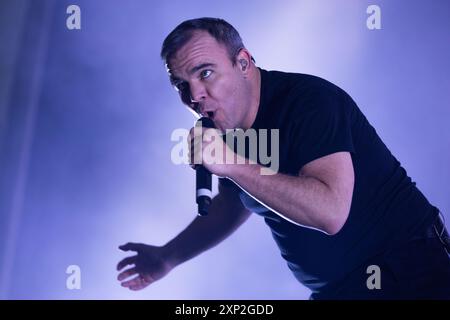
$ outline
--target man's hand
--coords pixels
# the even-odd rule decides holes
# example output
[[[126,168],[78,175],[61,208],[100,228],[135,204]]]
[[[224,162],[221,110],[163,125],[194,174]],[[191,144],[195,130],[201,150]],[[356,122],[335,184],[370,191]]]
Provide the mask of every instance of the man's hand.
[[[128,265],[134,265],[118,274],[117,280],[121,281],[121,285],[132,290],[140,290],[146,287],[152,283],[160,279],[173,269],[174,265],[172,265],[167,257],[164,247],[151,246],[149,245],[134,243],[128,243],[118,247],[124,251],[134,251],[138,254],[124,259],[118,263],[117,268],[118,272]],[[133,276],[133,279],[125,280]]]
[[[237,164],[238,155],[223,141],[221,132],[217,129],[207,128],[193,127],[190,131],[188,138],[189,149],[190,151],[189,156],[191,167],[195,168],[196,165],[202,165],[212,173],[220,177],[227,177],[233,167],[233,164]]]

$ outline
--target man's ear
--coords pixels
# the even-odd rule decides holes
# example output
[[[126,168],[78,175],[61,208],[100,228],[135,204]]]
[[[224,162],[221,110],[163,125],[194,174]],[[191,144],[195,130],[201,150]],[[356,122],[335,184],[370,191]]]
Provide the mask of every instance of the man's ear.
[[[240,51],[236,57],[236,59],[238,66],[241,70],[244,75],[247,75],[250,67],[251,61],[251,55],[249,51],[246,49],[244,48],[240,50]]]
[[[247,66],[248,68],[248,64],[247,60],[243,59],[240,59],[239,61],[242,71],[246,71]]]

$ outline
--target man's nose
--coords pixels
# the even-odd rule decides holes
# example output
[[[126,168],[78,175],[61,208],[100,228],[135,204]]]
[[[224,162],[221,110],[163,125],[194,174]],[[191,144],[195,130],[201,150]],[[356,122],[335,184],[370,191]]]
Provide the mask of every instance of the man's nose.
[[[206,98],[206,92],[204,86],[198,85],[194,85],[192,86],[191,87],[191,101],[194,102],[200,102]]]

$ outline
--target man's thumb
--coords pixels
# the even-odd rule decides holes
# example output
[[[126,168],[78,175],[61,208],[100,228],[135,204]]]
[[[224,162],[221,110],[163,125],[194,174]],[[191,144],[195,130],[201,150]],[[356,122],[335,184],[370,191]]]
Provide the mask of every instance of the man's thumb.
[[[130,242],[123,245],[119,246],[119,250],[120,249],[123,251],[139,251],[141,249],[142,245],[143,244],[133,243]]]

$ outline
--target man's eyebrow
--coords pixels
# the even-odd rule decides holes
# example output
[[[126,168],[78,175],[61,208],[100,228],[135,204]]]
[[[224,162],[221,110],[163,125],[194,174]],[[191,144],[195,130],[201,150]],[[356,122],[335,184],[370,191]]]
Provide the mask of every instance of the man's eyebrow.
[[[203,68],[210,67],[216,67],[217,65],[213,63],[204,63],[194,67],[189,71],[189,75],[191,75]],[[171,82],[173,83],[177,82],[184,81],[184,80],[176,76],[172,73],[169,70],[169,77]]]
[[[189,72],[189,75],[191,75],[198,71],[198,70],[208,67],[214,67],[217,65],[213,63],[204,63],[202,64],[201,64],[192,68]]]

